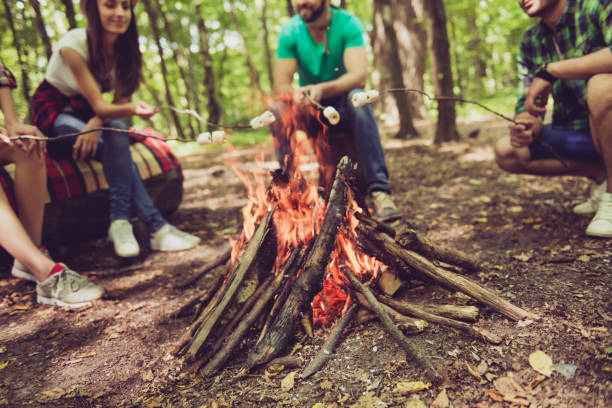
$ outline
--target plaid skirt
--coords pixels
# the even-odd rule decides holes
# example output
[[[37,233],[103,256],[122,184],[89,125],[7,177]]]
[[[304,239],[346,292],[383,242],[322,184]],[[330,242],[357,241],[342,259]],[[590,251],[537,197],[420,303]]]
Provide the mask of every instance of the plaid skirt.
[[[32,112],[33,124],[44,134],[49,137],[55,136],[52,129],[53,122],[59,114],[64,112],[72,115],[85,122],[87,122],[96,115],[87,100],[81,94],[70,97],[65,95],[48,82],[45,79],[38,87],[34,93],[32,100]]]

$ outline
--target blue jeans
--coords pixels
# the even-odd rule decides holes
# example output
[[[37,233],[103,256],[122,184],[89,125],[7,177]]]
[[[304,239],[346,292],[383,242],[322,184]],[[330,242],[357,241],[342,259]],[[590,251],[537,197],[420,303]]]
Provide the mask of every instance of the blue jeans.
[[[151,200],[132,160],[128,135],[120,132],[105,131],[100,132],[97,151],[94,159],[102,162],[104,174],[109,186],[110,210],[110,221],[121,219],[129,219],[133,203],[134,214],[145,223],[150,232],[154,232],[163,226],[166,222]],[[81,131],[86,123],[68,113],[60,113],[54,121],[52,137]],[[62,138],[49,142],[47,146],[49,155],[55,159],[72,157],[73,149],[77,136]],[[127,130],[125,123],[120,120],[112,120],[103,125],[107,127]]]
[[[539,142],[539,139],[547,143],[556,153],[562,157],[579,161],[599,163],[603,163],[602,159],[595,147],[589,129],[577,130],[568,130],[553,128],[552,124],[548,124],[543,126],[539,137],[529,147],[531,155],[531,160],[556,157],[546,146]]]
[[[320,103],[324,106],[333,106],[340,115],[340,122],[334,126],[329,124],[321,114],[322,121],[332,130],[341,130],[350,134],[356,147],[364,177],[367,194],[377,190],[389,192],[391,190],[387,168],[378,128],[371,104],[356,108],[352,105],[351,96],[355,93],[364,91],[360,89],[354,89],[347,94],[331,98],[323,99]],[[286,114],[281,113],[286,107],[282,101],[277,101],[269,109],[275,113],[276,121],[270,127],[273,136],[277,142],[285,137],[283,135],[290,131],[292,124],[282,122]],[[311,116],[307,118],[301,117],[299,108],[295,116],[299,116],[295,122],[298,126],[302,125],[309,136],[313,137],[321,131],[321,125],[316,117]],[[275,143],[278,158],[281,166],[291,153],[289,143]]]

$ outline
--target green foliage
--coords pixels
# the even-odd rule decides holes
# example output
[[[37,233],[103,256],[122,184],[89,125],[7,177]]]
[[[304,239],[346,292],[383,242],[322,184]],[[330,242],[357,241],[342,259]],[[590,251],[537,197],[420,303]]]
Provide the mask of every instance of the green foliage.
[[[281,24],[288,19],[286,0],[240,0],[208,1],[177,0],[158,2],[149,0],[157,15],[156,21],[150,21],[142,4],[137,5],[136,14],[141,36],[141,46],[144,54],[146,83],[139,89],[134,98],[155,105],[167,105],[166,94],[157,48],[152,29],[154,23],[159,32],[173,105],[178,108],[195,110],[206,120],[207,99],[205,85],[204,59],[201,47],[202,32],[198,29],[199,16],[195,14],[196,2],[200,4],[207,31],[209,48],[216,85],[215,93],[221,106],[220,122],[224,125],[245,125],[254,116],[260,114],[271,100],[271,93],[263,35],[262,15],[265,3],[270,46],[273,60],[276,41]],[[500,0],[446,0],[449,35],[457,95],[467,99],[476,99],[482,103],[487,102],[505,111],[512,111],[516,72],[515,58],[521,34],[530,23],[515,2]],[[30,93],[41,82],[47,62],[41,36],[34,21],[34,12],[29,2],[19,0],[9,3],[18,41],[22,48],[21,58],[17,53],[4,7],[0,7],[0,28],[4,34],[0,41],[3,60],[13,71],[22,87],[21,59],[28,74]],[[63,2],[40,0],[48,37],[54,45],[69,28]],[[346,0],[346,8],[361,18],[367,30],[372,28],[372,0]],[[165,109],[148,124],[135,118],[135,126],[152,126],[171,137],[176,135],[169,111]],[[180,124],[187,136],[192,137],[207,129],[206,123],[199,123],[190,115],[179,115]],[[231,137],[237,145],[246,145],[267,139],[261,132],[235,132]],[[20,89],[14,92],[16,106],[21,117],[27,118],[28,107]],[[460,104],[458,114],[471,115],[480,108]],[[247,53],[258,75],[258,86],[254,84],[251,73],[247,65]],[[78,0],[73,0],[79,26],[85,23],[78,6]],[[424,90],[431,93],[431,86],[429,82]]]

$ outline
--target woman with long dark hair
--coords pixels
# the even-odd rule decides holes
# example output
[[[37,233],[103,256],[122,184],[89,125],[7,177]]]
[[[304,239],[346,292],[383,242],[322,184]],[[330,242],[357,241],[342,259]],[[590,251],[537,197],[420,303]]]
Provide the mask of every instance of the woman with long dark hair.
[[[137,0],[81,0],[80,6],[87,19],[87,27],[74,29],[64,35],[50,58],[44,80],[35,92],[33,100],[33,121],[49,138],[100,127],[128,129],[120,118],[134,115],[148,120],[158,111],[143,102],[131,102],[130,98],[137,89],[142,78],[142,57],[138,43],[138,32],[133,11]],[[145,223],[151,233],[151,246],[152,250],[169,251],[184,250],[197,246],[200,238],[181,231],[167,223],[161,214],[155,207],[144,186],[131,157],[128,135],[120,132],[104,131],[88,133],[73,137],[59,139],[48,144],[48,151],[52,158],[71,156],[77,159],[93,158],[102,162],[105,176],[109,185],[110,207],[109,238],[113,243],[116,254],[122,257],[133,257],[139,255],[140,249],[134,236],[130,219],[132,212]],[[105,92],[114,92],[113,102],[109,103],[102,97]]]

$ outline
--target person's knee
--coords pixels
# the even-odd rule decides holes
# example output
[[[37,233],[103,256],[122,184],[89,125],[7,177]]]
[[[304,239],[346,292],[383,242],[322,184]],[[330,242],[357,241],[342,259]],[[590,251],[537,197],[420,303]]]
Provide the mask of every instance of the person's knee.
[[[102,137],[105,145],[115,148],[124,148],[129,147],[130,143],[128,135],[125,131],[129,130],[127,126],[122,120],[116,119],[108,122],[103,126],[106,128],[117,129],[120,131],[106,131],[102,132]]]
[[[518,152],[510,145],[508,138],[502,138],[497,141],[493,146],[495,160],[497,164],[502,170],[513,173],[520,173],[523,168]]]
[[[612,74],[599,74],[590,78],[587,84],[587,103],[589,108],[589,112],[596,121],[604,115],[612,114]]]
[[[24,150],[17,146],[12,146],[7,148],[7,155],[9,161],[16,164],[16,166],[27,165],[29,170],[32,171],[45,168],[45,158],[40,156],[34,152],[29,154]]]

